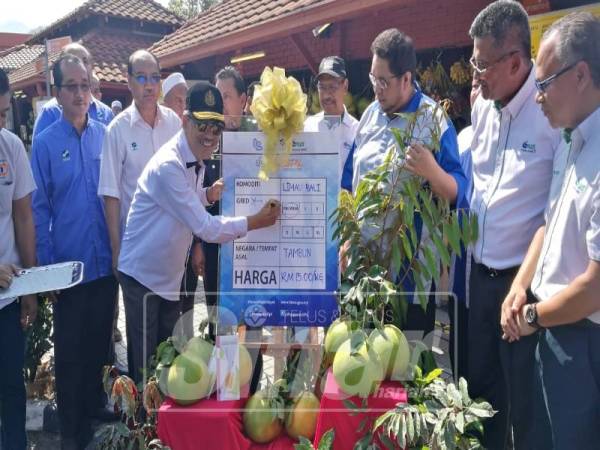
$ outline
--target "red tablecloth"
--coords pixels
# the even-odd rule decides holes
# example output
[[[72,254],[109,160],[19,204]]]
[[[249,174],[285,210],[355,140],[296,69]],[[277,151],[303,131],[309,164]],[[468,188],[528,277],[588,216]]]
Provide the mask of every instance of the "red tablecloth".
[[[322,436],[331,428],[335,428],[334,450],[351,450],[355,444],[368,430],[358,431],[361,421],[367,416],[373,421],[386,411],[394,408],[397,403],[407,403],[407,393],[399,382],[391,381],[384,381],[377,393],[367,398],[367,411],[351,416],[352,411],[344,405],[343,400],[348,399],[358,406],[362,406],[362,399],[355,397],[349,397],[340,390],[330,369],[327,375],[326,384],[321,401],[314,443],[316,447]]]
[[[168,397],[158,411],[158,437],[173,450],[199,450],[203,449],[236,450],[288,450],[293,449],[294,441],[283,432],[281,436],[268,444],[262,445],[255,444],[243,434],[242,409],[247,399],[219,402],[214,396],[183,408],[175,403]]]
[[[174,450],[200,450],[204,449],[235,450],[293,450],[294,441],[283,432],[279,438],[266,445],[255,444],[243,434],[242,409],[248,399],[220,402],[214,396],[183,408],[167,398],[158,411],[158,436],[163,442]],[[353,416],[343,403],[343,399],[349,396],[340,391],[331,371],[327,375],[325,390],[322,397],[315,438],[315,442],[319,441],[322,435],[331,428],[335,428],[334,450],[353,449],[354,443],[365,434],[358,432],[359,424],[366,414],[374,420],[385,411],[393,408],[397,403],[406,402],[406,392],[398,382],[384,382],[378,392],[367,400],[369,411]],[[361,400],[355,397],[349,397],[356,405],[361,405]]]

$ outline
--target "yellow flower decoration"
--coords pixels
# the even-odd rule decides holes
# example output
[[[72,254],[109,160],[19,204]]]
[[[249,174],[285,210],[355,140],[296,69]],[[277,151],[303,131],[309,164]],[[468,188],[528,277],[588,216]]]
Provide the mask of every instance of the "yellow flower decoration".
[[[306,96],[302,91],[300,83],[292,77],[286,77],[284,69],[276,67],[272,70],[267,66],[261,75],[260,84],[255,87],[253,99],[250,109],[260,128],[266,135],[265,148],[262,165],[259,175],[260,179],[267,179],[273,173],[279,169],[280,165],[287,163],[292,149],[292,137],[303,130],[306,113]],[[279,139],[283,139],[284,153],[278,155],[277,150]]]

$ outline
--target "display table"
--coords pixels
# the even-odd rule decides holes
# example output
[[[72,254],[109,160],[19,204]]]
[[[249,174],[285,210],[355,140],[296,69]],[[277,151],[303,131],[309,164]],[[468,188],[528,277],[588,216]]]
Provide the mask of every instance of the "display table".
[[[242,412],[247,399],[219,402],[214,395],[209,398],[200,400],[194,404],[184,407],[175,404],[171,399],[167,398],[158,411],[158,435],[164,444],[175,450],[221,449],[226,450],[292,450],[295,442],[283,432],[280,437],[268,444],[263,445],[255,444],[243,434]],[[340,390],[330,370],[327,375],[325,389],[321,400],[316,432],[315,443],[319,441],[322,435],[330,429],[335,428],[334,450],[352,449],[355,444],[368,430],[358,431],[361,422],[366,415],[373,420],[386,411],[394,408],[396,404],[407,401],[406,392],[400,383],[385,381],[374,396],[368,398],[368,411],[352,416],[342,401],[347,398],[360,407],[362,401],[356,397],[349,397]]]
[[[203,399],[192,405],[183,407],[176,404],[168,397],[158,411],[158,435],[162,442],[173,450],[191,450],[212,449],[235,450],[286,450],[293,449],[294,441],[283,432],[280,437],[268,444],[262,445],[255,444],[243,434],[242,410],[247,400],[246,398],[234,401],[217,401],[216,396]]]
[[[358,397],[350,397],[341,391],[330,369],[327,375],[325,388],[321,401],[314,442],[315,448],[322,437],[329,429],[335,429],[334,450],[343,450],[352,449],[355,443],[368,432],[369,427],[359,432],[360,422],[367,417],[373,422],[386,411],[394,408],[397,403],[407,403],[407,392],[398,381],[384,381],[377,393],[367,399],[367,411],[352,415],[353,411],[349,410],[344,404],[344,399],[350,400],[360,408],[363,400]],[[372,422],[368,426],[372,426]]]

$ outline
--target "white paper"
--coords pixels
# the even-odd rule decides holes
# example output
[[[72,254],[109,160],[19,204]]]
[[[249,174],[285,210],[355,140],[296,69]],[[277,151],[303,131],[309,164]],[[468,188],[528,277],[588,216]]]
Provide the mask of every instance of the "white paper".
[[[6,299],[39,293],[64,289],[71,287],[80,283],[83,277],[84,263],[78,262],[68,262],[19,270],[19,275],[14,277],[10,286],[6,289],[0,289],[0,300]]]
[[[218,384],[217,397],[218,401],[238,400],[240,396],[239,361],[239,347],[237,335],[228,335],[226,336],[217,336],[217,345],[218,351],[217,366],[218,364],[217,374]]]

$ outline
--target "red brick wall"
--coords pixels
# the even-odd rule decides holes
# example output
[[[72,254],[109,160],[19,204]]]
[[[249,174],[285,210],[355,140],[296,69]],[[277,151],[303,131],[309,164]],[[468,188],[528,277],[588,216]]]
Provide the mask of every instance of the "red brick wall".
[[[310,31],[299,33],[299,38],[316,64],[326,55],[338,54],[349,60],[370,59],[370,44],[377,34],[387,28],[395,27],[411,36],[418,50],[433,48],[460,47],[471,44],[468,34],[469,26],[477,13],[490,2],[486,0],[434,0],[400,1],[403,5],[388,9],[363,17],[359,17],[341,22],[333,23],[330,36],[324,39],[315,39]],[[244,77],[257,77],[265,66],[282,66],[289,70],[305,68],[309,65],[288,36],[263,44],[241,49],[238,53],[247,53],[259,50],[265,51],[267,56],[258,60],[237,64]],[[216,68],[227,65],[233,53],[216,56]]]

